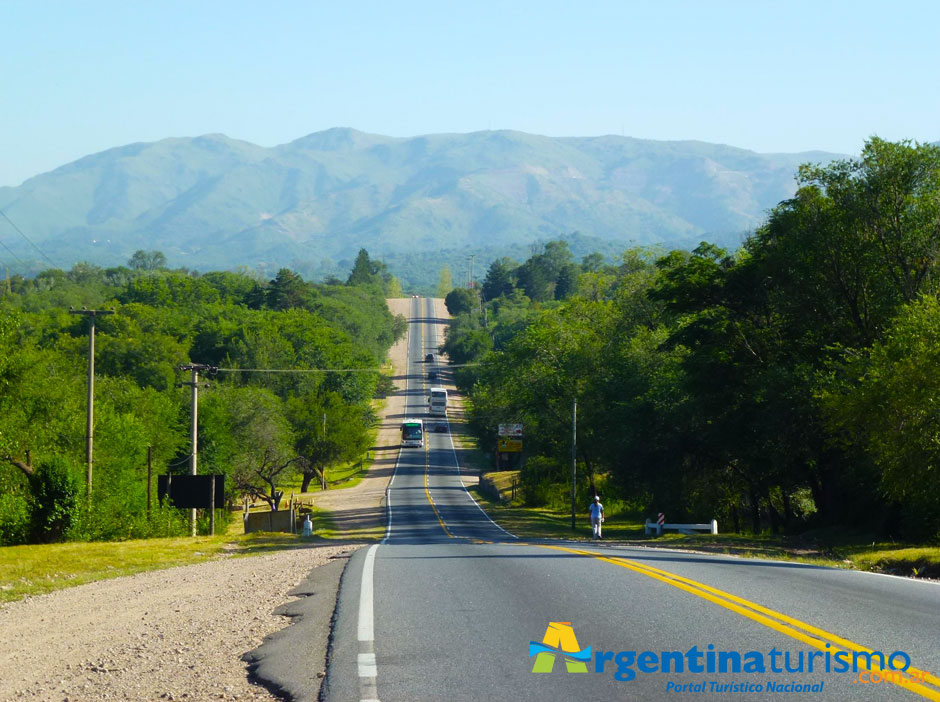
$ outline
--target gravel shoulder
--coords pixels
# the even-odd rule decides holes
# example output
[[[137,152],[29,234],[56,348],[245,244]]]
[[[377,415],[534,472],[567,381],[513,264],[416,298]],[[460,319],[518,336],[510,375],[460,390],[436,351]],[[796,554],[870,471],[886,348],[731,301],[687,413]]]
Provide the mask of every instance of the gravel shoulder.
[[[373,540],[382,538],[385,533],[386,516],[385,511],[385,492],[396,466],[400,445],[400,429],[401,419],[404,415],[405,399],[403,392],[405,388],[407,361],[407,335],[390,349],[388,356],[393,368],[393,379],[398,391],[388,396],[373,451],[375,455],[370,468],[361,482],[354,487],[305,494],[301,497],[312,496],[316,506],[329,512],[333,527],[338,537],[348,540]],[[410,314],[411,298],[393,298],[386,301],[392,315],[401,314],[407,318]]]
[[[250,557],[230,557],[204,563],[96,582],[4,605],[0,610],[0,700],[52,700],[73,702],[99,700],[278,700],[263,687],[249,682],[242,656],[258,646],[266,636],[284,627],[289,620],[273,611],[291,598],[287,594],[314,568],[350,554],[349,546],[315,546]]]

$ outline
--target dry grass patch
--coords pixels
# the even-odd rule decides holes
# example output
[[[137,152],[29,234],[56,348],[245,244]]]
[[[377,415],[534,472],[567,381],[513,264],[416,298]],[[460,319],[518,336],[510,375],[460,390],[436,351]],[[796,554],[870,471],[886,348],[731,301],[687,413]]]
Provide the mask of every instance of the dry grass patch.
[[[225,556],[252,555],[307,545],[320,539],[304,539],[298,535],[262,533],[248,534],[146,539],[117,542],[86,542],[0,547],[0,603],[7,602],[95,581],[197,563]]]

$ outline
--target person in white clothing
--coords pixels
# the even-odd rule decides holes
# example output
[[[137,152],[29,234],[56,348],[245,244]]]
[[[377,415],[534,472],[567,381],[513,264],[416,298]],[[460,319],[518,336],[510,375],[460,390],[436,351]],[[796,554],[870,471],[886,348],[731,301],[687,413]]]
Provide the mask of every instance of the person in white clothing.
[[[602,525],[604,518],[604,509],[602,504],[601,504],[599,496],[595,496],[594,501],[589,508],[592,528],[593,532],[593,539],[602,539]]]

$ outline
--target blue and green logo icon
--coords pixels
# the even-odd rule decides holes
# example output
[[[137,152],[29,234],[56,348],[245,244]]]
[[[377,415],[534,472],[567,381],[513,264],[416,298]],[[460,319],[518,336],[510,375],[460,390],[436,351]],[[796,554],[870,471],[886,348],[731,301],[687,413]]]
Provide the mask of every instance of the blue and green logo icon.
[[[591,659],[591,646],[581,650],[570,622],[550,622],[541,643],[530,640],[529,649],[529,656],[536,656],[532,671],[534,673],[551,673],[554,667],[556,656],[560,656],[564,659],[568,673],[588,673],[587,664]]]

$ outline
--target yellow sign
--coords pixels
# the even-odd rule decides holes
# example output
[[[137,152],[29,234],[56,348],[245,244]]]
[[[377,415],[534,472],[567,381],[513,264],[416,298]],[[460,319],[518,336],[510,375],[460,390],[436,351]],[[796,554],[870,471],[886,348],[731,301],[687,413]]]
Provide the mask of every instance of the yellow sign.
[[[523,441],[515,439],[500,438],[498,441],[498,451],[506,453],[511,452],[522,452],[523,448]]]

